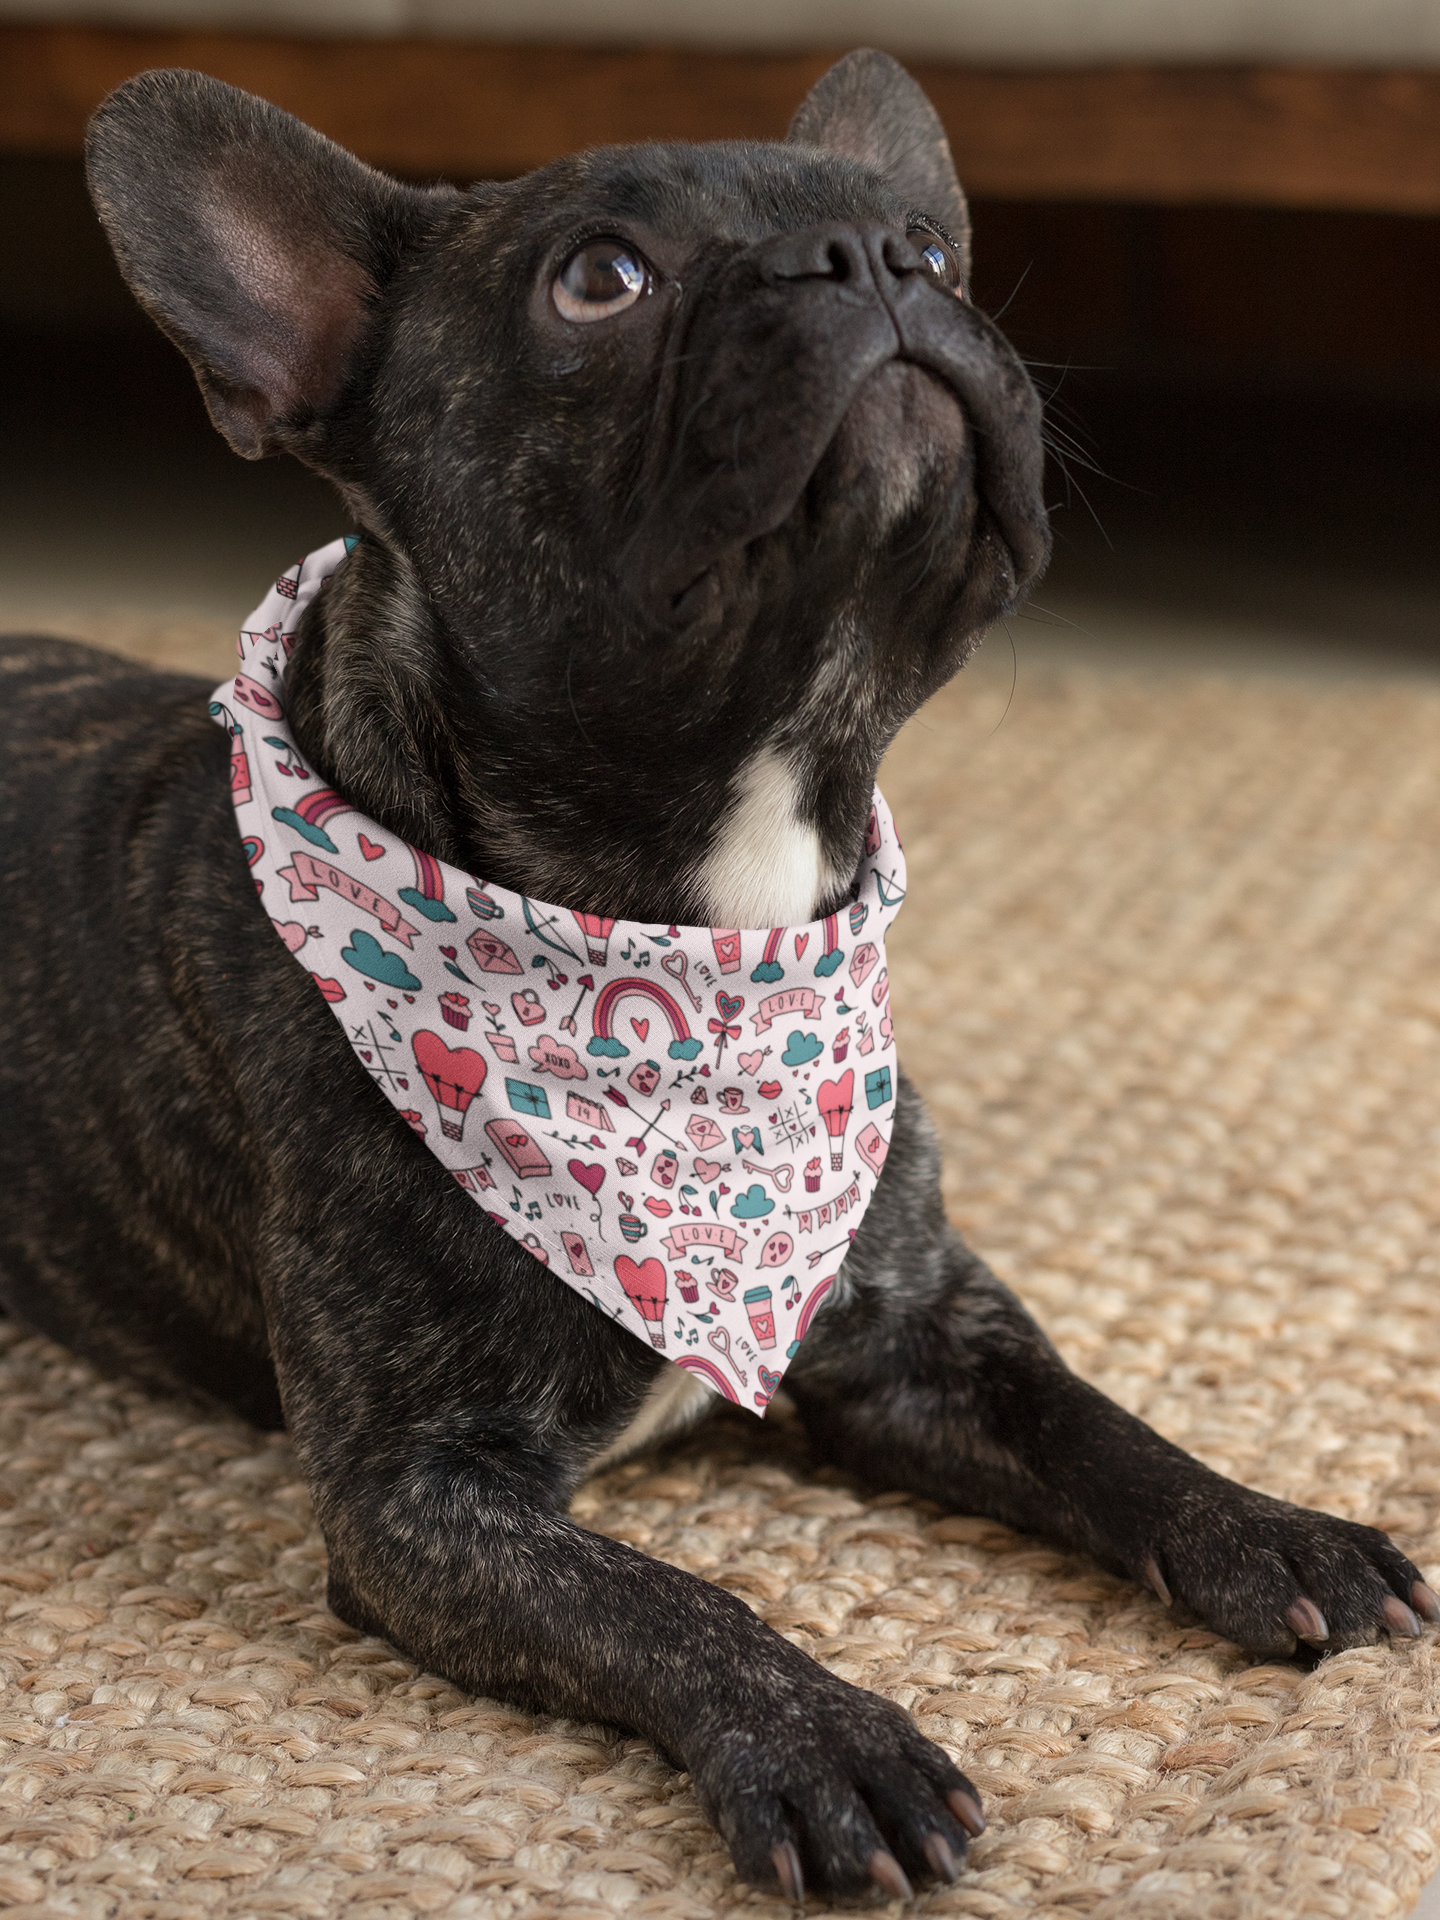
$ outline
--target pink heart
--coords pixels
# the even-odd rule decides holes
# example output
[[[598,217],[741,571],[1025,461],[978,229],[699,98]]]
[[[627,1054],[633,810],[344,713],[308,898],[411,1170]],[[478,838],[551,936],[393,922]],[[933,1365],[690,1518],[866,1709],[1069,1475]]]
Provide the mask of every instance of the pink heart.
[[[795,934],[794,939],[794,944],[797,961],[803,956],[809,941],[809,934]]]
[[[765,1054],[762,1049],[747,1053],[741,1053],[737,1055],[738,1063],[743,1073],[754,1073],[758,1070],[763,1061]]]
[[[743,1008],[744,1002],[743,997],[730,995],[723,992],[716,993],[716,1005],[723,1019],[727,1022],[733,1020],[735,1016]]]
[[[363,831],[358,834],[358,845],[367,862],[382,857],[385,852],[385,847],[370,840]]]
[[[574,1179],[594,1197],[598,1192],[606,1177],[606,1168],[599,1164],[586,1165],[577,1159],[571,1159],[567,1164],[567,1170]]]
[[[714,1180],[722,1170],[722,1163],[711,1161],[697,1157],[694,1163],[694,1168],[696,1175],[702,1182],[707,1184]]]
[[[633,1031],[642,1042],[648,1037],[649,1019],[638,1019],[632,1018],[630,1022]]]

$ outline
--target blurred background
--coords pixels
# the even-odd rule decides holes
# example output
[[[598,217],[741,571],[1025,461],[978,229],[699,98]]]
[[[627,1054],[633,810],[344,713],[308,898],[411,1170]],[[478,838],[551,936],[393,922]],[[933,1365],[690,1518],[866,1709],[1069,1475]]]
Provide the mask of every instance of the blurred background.
[[[240,463],[210,429],[187,369],[134,306],[113,268],[84,192],[79,153],[87,113],[125,75],[155,64],[193,65],[267,95],[377,163],[415,178],[504,177],[585,143],[646,137],[778,136],[807,86],[845,46],[876,42],[904,57],[939,105],[973,206],[976,299],[1002,320],[1051,398],[1056,561],[1033,612],[1010,627],[1018,654],[1060,646],[1276,656],[1427,672],[1440,652],[1440,5],[1431,0],[1120,1],[1101,9],[1081,0],[742,0],[713,19],[680,0],[127,0],[0,0],[0,325],[7,369],[0,476],[0,618],[124,640],[130,621],[234,622],[276,567],[337,530],[341,512],[325,487],[291,462]]]

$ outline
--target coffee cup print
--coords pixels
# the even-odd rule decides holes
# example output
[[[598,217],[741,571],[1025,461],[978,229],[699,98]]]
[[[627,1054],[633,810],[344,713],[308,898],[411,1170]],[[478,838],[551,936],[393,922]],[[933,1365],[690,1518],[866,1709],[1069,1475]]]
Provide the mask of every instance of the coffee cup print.
[[[773,1349],[776,1343],[776,1336],[772,1290],[767,1284],[746,1289],[743,1299],[754,1337],[758,1346],[763,1349]]]
[[[741,963],[741,937],[738,929],[714,928],[710,931],[719,971],[723,974],[730,974],[739,970]]]

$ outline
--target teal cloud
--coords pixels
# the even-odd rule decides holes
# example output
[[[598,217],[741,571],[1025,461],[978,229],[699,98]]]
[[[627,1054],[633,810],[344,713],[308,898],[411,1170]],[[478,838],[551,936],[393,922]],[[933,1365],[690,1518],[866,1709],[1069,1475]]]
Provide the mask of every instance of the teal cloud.
[[[758,1181],[744,1191],[736,1195],[729,1210],[733,1217],[746,1220],[762,1218],[773,1210],[774,1202]]]
[[[411,991],[420,989],[421,983],[409,970],[401,956],[383,949],[373,935],[361,928],[351,932],[351,945],[342,950],[341,958],[355,970],[390,987]]]
[[[789,1036],[786,1047],[781,1056],[782,1063],[791,1067],[801,1067],[816,1059],[824,1050],[823,1044],[817,1035],[794,1030]]]

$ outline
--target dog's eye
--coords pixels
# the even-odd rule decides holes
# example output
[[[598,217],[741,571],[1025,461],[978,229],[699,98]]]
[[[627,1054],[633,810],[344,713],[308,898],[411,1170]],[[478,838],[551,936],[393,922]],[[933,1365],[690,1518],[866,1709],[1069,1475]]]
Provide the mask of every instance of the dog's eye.
[[[931,273],[939,284],[951,290],[958,290],[960,281],[958,265],[947,245],[932,230],[918,227],[907,230],[907,237],[919,254],[927,271]]]
[[[595,239],[584,244],[569,257],[554,280],[552,292],[555,306],[564,319],[587,324],[609,317],[633,305],[647,288],[648,276],[643,264],[624,242],[611,239]]]

